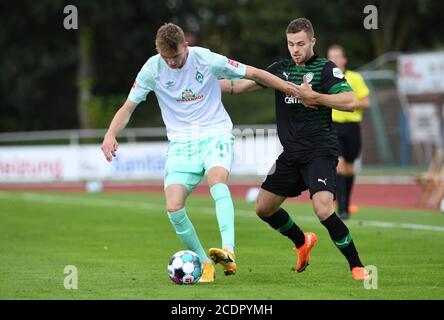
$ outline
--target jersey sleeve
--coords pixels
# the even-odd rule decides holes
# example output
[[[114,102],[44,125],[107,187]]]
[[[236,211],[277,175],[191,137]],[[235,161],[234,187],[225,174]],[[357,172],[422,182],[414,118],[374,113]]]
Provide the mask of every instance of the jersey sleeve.
[[[279,66],[279,62],[275,62],[273,63],[265,69],[267,71],[275,75],[278,71]]]
[[[128,96],[128,99],[136,104],[138,104],[145,100],[150,91],[154,91],[155,85],[156,84],[155,77],[155,69],[154,67],[155,61],[148,61],[142,68],[138,74],[135,80]]]
[[[352,88],[346,80],[341,70],[332,62],[328,61],[324,67],[321,76],[321,88],[323,92],[331,94],[336,94],[338,93],[352,91]]]
[[[210,70],[213,75],[218,79],[224,79],[235,80],[243,78],[246,74],[246,65],[236,61],[228,58],[224,56],[210,51],[211,55],[210,62]]]

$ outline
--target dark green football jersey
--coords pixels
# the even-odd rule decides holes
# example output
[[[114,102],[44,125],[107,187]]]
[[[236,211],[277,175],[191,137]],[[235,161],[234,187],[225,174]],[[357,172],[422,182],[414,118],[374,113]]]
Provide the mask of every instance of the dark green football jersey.
[[[302,163],[306,163],[316,156],[330,156],[337,157],[337,136],[335,131],[332,126],[332,109],[325,106],[317,106],[318,109],[307,108],[301,104],[297,97],[289,96],[282,92],[276,90],[275,95],[277,130],[279,138],[286,154],[294,161]],[[282,79],[299,85],[303,83],[303,76],[306,75],[308,81],[314,91],[325,94],[334,94],[348,91],[352,91],[339,68],[332,62],[326,59],[315,55],[306,62],[305,66],[299,66],[295,64],[293,60],[289,59],[274,63],[266,70]]]

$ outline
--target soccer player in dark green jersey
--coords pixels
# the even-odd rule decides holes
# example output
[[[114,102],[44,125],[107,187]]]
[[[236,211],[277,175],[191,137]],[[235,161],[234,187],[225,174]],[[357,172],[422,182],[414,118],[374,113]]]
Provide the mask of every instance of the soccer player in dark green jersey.
[[[295,270],[303,272],[310,261],[310,251],[317,241],[317,236],[313,233],[304,233],[280,205],[288,198],[299,196],[302,191],[309,190],[314,210],[320,221],[327,229],[332,240],[348,261],[354,280],[364,280],[368,278],[368,274],[361,262],[348,228],[336,214],[334,208],[334,201],[336,186],[336,168],[338,161],[337,135],[332,126],[332,108],[344,111],[354,111],[355,96],[340,69],[332,62],[315,54],[314,47],[316,40],[311,22],[305,18],[297,18],[288,25],[286,32],[288,48],[291,58],[273,63],[267,70],[273,74],[293,84],[298,96],[290,96],[275,90],[276,116],[278,135],[284,151],[278,158],[261,186],[256,205],[256,213],[262,220],[294,242],[298,258]],[[220,80],[222,91],[234,94],[256,91],[265,87],[254,81],[244,79],[238,81]]]

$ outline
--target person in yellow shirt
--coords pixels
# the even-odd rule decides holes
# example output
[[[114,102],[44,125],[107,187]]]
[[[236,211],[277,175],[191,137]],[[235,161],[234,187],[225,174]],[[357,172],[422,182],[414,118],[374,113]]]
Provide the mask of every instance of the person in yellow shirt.
[[[355,112],[346,112],[333,109],[332,114],[333,125],[337,132],[338,136],[339,162],[337,168],[337,198],[339,216],[344,220],[349,218],[350,198],[355,176],[354,171],[354,161],[359,157],[361,149],[361,130],[360,125],[364,110],[369,107],[369,90],[362,76],[357,72],[346,69],[347,59],[345,51],[340,45],[331,45],[328,50],[328,59],[337,65],[337,66],[343,73],[345,78],[352,88],[356,98]]]

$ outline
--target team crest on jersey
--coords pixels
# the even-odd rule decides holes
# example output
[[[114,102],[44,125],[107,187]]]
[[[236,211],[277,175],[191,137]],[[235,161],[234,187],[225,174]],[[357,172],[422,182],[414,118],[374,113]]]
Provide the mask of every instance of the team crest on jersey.
[[[307,72],[309,73],[305,74],[305,77],[308,83],[309,83],[313,80],[314,76],[314,73],[312,72]]]
[[[195,78],[198,82],[202,84],[204,80],[204,75],[198,71],[197,70],[195,77]]]
[[[197,97],[191,89],[185,89],[182,93],[180,99],[176,99],[177,102],[186,102],[199,100],[203,98],[205,96],[203,95],[197,95]]]

